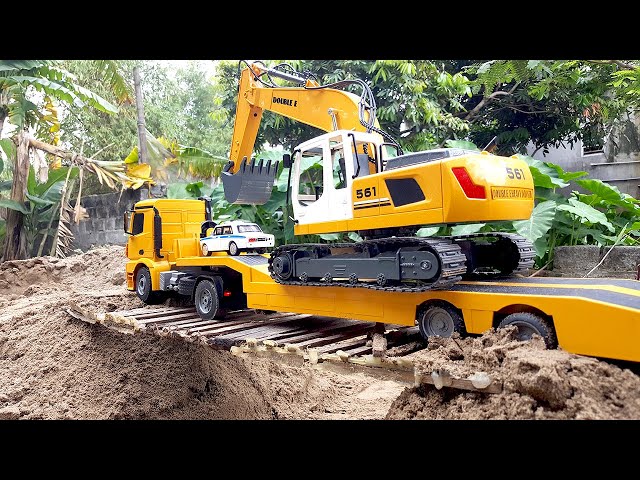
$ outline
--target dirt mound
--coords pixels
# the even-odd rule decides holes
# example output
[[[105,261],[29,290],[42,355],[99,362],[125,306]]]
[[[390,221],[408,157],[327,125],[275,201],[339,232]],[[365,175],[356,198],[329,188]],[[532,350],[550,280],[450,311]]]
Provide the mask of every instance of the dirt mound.
[[[562,350],[546,350],[542,339],[538,336],[528,343],[515,340],[515,326],[486,333],[479,338],[439,338],[431,341],[427,349],[413,355],[418,362],[418,369],[427,374],[435,370],[445,369],[453,375],[464,378],[476,372],[487,372],[504,386],[500,394],[485,394],[444,388],[439,390],[430,384],[405,390],[392,405],[386,419],[636,419],[640,418],[640,377],[630,370],[600,360],[572,354]]]
[[[125,288],[124,247],[107,246],[63,259],[48,257],[0,263],[0,419],[418,419],[506,419],[543,418],[640,419],[640,378],[636,373],[604,361],[544,349],[541,341],[517,342],[508,329],[489,333],[477,338],[434,339],[425,350],[413,354],[425,374],[440,368],[461,376],[484,370],[504,383],[502,394],[473,393],[430,387],[409,388],[406,384],[378,380],[362,374],[346,375],[316,370],[309,366],[283,365],[264,359],[246,359],[173,339],[122,334],[72,319],[65,310],[73,301],[89,311],[104,312],[141,307],[140,300]]]
[[[310,368],[275,364],[271,361],[242,359],[225,352],[166,338],[120,334],[72,319],[65,310],[72,302],[88,310],[104,312],[141,307],[141,303],[135,294],[126,290],[124,267],[126,260],[123,247],[109,245],[63,259],[47,257],[0,263],[0,419],[237,419],[308,418],[381,418],[404,386],[390,382],[382,383],[360,374],[346,379],[337,374],[315,371]]]

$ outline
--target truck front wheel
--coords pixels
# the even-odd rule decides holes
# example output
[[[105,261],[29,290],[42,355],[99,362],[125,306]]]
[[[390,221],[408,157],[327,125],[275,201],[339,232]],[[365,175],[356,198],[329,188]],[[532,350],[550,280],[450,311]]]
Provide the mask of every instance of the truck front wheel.
[[[201,318],[205,320],[210,320],[220,316],[224,313],[220,308],[218,293],[214,284],[211,280],[204,279],[199,282],[196,288],[194,296],[196,311]]]
[[[167,298],[166,292],[158,291],[153,291],[151,277],[148,267],[142,266],[138,271],[136,275],[135,291],[137,295],[143,303],[151,305],[161,303]]]

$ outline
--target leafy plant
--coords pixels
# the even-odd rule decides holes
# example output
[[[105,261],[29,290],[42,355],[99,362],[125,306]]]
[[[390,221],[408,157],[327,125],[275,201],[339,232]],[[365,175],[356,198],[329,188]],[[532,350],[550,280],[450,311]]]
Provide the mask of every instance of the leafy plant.
[[[48,238],[56,238],[60,221],[60,213],[64,190],[69,179],[77,178],[79,171],[79,167],[64,167],[50,171],[48,181],[41,184],[37,183],[35,171],[31,166],[30,169],[27,184],[26,202],[22,203],[0,198],[0,207],[18,211],[25,215],[24,223],[27,243],[30,255],[41,255]],[[0,238],[4,237],[5,231],[3,231],[5,224],[3,220],[0,224]],[[54,241],[52,249],[55,253],[57,246]]]
[[[588,173],[583,171],[573,172],[564,171],[559,165],[549,162],[544,162],[528,156],[517,155],[529,165],[535,188],[535,205],[530,218],[526,220],[457,225],[442,225],[426,227],[419,229],[416,235],[425,237],[455,235],[482,232],[503,231],[518,233],[532,242],[536,252],[536,265],[540,267],[552,263],[554,251],[557,246],[585,245],[609,246],[614,245],[636,245],[640,236],[640,200],[620,192],[618,188],[598,179],[588,179]],[[572,190],[568,195],[559,193],[558,189],[564,189],[571,186],[572,182],[584,191]],[[462,143],[448,142],[449,146],[474,149],[475,145],[467,142]]]

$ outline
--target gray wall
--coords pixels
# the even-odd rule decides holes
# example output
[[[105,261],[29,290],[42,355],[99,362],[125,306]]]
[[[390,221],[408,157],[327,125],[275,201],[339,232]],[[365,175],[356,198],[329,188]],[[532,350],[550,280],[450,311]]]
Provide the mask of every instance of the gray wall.
[[[556,247],[554,251],[554,265],[551,273],[555,276],[582,278],[592,270],[596,268],[588,277],[595,278],[605,277],[635,279],[638,274],[638,267],[640,263],[640,247],[630,246],[617,246],[613,248],[609,246],[601,247],[589,245],[577,246]]]
[[[582,141],[577,141],[572,147],[568,145],[560,148],[549,148],[549,153],[544,156],[541,150],[532,155],[534,149],[531,145],[527,149],[527,154],[538,160],[551,162],[561,166],[566,171],[585,171],[589,174],[589,178],[599,179],[617,187],[622,193],[626,193],[636,198],[640,198],[640,121],[631,116],[619,122],[604,141],[603,151],[595,153],[583,153]],[[575,185],[564,190],[580,190]]]
[[[77,225],[72,223],[71,229],[75,237],[74,248],[78,248],[84,251],[88,250],[92,245],[96,246],[110,244],[125,245],[127,238],[123,231],[123,217],[125,210],[131,209],[134,203],[148,196],[148,192],[145,188],[136,190],[126,190],[122,192],[88,196],[82,198],[81,204],[87,211],[89,218],[81,222]]]

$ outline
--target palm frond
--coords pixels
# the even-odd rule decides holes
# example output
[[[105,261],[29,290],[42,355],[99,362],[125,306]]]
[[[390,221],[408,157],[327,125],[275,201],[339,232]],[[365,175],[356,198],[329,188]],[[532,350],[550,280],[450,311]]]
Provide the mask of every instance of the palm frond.
[[[134,103],[132,89],[119,70],[117,62],[110,60],[96,60],[95,62],[105,82],[109,85],[111,90],[114,94],[119,104],[128,103]]]

